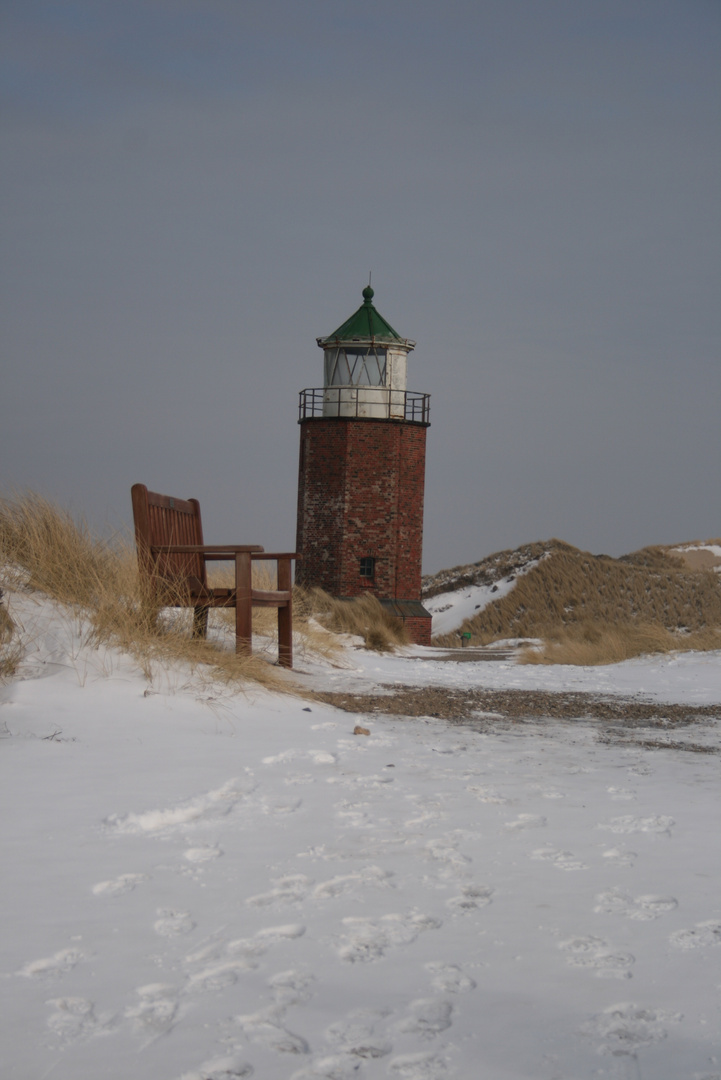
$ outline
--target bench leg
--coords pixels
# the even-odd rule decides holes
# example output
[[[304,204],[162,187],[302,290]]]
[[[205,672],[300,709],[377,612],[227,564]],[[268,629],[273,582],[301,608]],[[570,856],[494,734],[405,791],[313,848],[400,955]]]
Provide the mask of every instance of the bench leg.
[[[278,665],[292,670],[292,598],[285,607],[278,607]],[[278,591],[292,590],[291,577],[291,561],[285,560],[278,560],[277,579]]]
[[[251,552],[237,552],[235,559],[236,619],[236,654],[246,653],[250,655],[252,651],[252,597],[251,574]]]
[[[206,638],[207,634],[208,620],[208,616],[209,610],[207,606],[195,606],[193,614],[193,638]]]

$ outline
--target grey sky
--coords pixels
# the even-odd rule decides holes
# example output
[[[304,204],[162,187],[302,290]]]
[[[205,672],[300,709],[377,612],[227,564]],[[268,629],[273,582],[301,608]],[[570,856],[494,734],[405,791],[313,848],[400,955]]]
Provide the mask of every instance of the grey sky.
[[[63,0],[2,0],[2,87],[3,372],[0,399],[0,486],[36,489],[102,526],[129,523],[131,483],[201,499],[207,541],[257,542],[278,550],[294,546],[298,442],[297,391],[322,384],[322,355],[315,342],[355,311],[371,269],[377,308],[401,334],[418,341],[409,363],[409,389],[432,393],[427,468],[424,567],[429,572],[552,534],[591,551],[620,554],[638,546],[719,535],[721,219],[721,6],[712,0],[384,0]]]

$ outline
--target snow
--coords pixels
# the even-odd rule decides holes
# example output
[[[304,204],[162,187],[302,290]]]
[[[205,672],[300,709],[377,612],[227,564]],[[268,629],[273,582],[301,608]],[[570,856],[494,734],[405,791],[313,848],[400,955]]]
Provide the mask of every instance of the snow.
[[[450,633],[460,628],[465,620],[473,617],[491,603],[504,597],[514,588],[518,576],[525,574],[537,566],[540,559],[531,560],[524,566],[518,568],[514,574],[506,576],[491,584],[473,585],[438,594],[423,601],[425,607],[432,615],[432,636]]]
[[[83,645],[79,620],[35,596],[11,594],[12,616],[24,626],[30,643],[20,677],[0,690],[3,770],[2,1000],[4,1076],[16,1080],[217,1080],[253,1076],[258,1080],[476,1080],[582,1080],[599,1077],[707,1080],[721,1076],[721,871],[717,755],[603,742],[597,724],[501,721],[485,733],[431,719],[347,714],[313,700],[250,687],[241,694],[193,678],[181,669],[155,672],[150,684],[127,655]],[[304,657],[293,676],[308,688],[368,690],[388,684],[567,689],[721,706],[721,654],[683,654],[592,669],[522,667],[508,661],[454,663],[422,648],[387,657],[350,649],[336,664]],[[720,748],[718,720],[691,727],[689,738]],[[369,737],[351,734],[358,721],[371,730]]]
[[[686,545],[678,546],[672,550],[683,552],[688,551],[708,551],[716,557],[721,557],[721,545],[709,544],[688,544]]]
[[[700,705],[715,704],[721,701],[721,655],[719,651],[698,653],[686,652],[648,657],[605,666],[584,667],[565,665],[519,665],[514,660],[471,662],[438,662],[449,654],[445,649],[411,647],[405,650],[403,658],[359,652],[354,654],[351,667],[330,671],[322,677],[322,689],[364,692],[386,684],[401,683],[416,686],[433,685],[462,689],[480,686],[490,689],[509,689],[588,693],[627,697],[639,695],[648,700],[670,703]],[[320,674],[312,685],[321,688]]]
[[[475,585],[448,593],[442,593],[424,601],[424,606],[432,615],[432,635],[446,634],[458,629],[465,621],[481,611],[490,603],[501,598],[509,593],[515,585],[515,579],[513,577],[504,579],[492,585]]]

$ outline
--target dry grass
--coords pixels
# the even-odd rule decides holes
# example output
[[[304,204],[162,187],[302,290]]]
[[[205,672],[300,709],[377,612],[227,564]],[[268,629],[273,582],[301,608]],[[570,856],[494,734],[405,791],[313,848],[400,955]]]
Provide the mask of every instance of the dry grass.
[[[62,602],[92,604],[107,586],[108,578],[118,578],[118,553],[109,545],[93,538],[84,522],[75,522],[69,514],[37,495],[31,494],[24,497],[0,500],[0,558],[5,565],[24,569],[23,581],[31,588]]]
[[[340,652],[341,643],[332,631],[323,627],[317,620],[319,610],[315,601],[315,591],[299,586],[293,586],[293,613],[294,651],[297,656],[315,654],[331,659]],[[253,612],[253,632],[277,643],[277,613],[275,608],[255,608]],[[276,567],[272,562],[260,561],[252,566],[253,587],[266,591],[274,591],[277,587]],[[213,587],[234,587],[234,572],[232,568],[216,564],[209,568],[209,584]],[[234,631],[235,614],[233,609],[215,609],[215,618]]]
[[[687,649],[721,648],[717,631],[721,626],[721,579],[711,571],[690,571],[681,558],[660,547],[650,547],[619,559],[582,552],[559,540],[543,545],[547,552],[536,567],[518,577],[511,592],[486,607],[460,629],[472,634],[472,643],[483,645],[504,638],[542,638],[546,643],[544,650],[527,652],[526,662],[594,664],[609,663],[645,653]],[[459,642],[457,632],[434,639],[434,644],[457,647]]]
[[[340,600],[333,598],[318,588],[307,591],[307,603],[323,626],[336,633],[345,633],[361,637],[368,649],[380,652],[392,651],[395,647],[409,644],[410,639],[401,620],[389,614],[375,597],[371,595],[360,596],[350,600]]]
[[[0,603],[0,644],[4,644],[8,642],[12,639],[14,628],[13,621],[4,606]],[[2,592],[0,589],[0,601],[2,598]]]
[[[233,647],[234,611],[211,611],[211,627],[217,627],[207,640],[192,638],[192,611],[161,612],[138,572],[135,546],[118,537],[111,542],[95,538],[84,521],[76,522],[71,515],[39,496],[33,494],[0,501],[0,565],[9,586],[41,592],[83,616],[87,630],[83,639],[90,647],[104,644],[118,647],[134,657],[148,677],[152,677],[153,665],[180,662],[206,677],[241,684],[249,680],[283,688],[288,685],[262,655],[236,656]],[[300,651],[320,643],[323,633],[311,627],[301,605],[300,618],[297,614],[293,624]],[[275,609],[254,609],[254,633],[272,637],[277,627]],[[12,674],[22,653],[16,638],[4,646],[3,673]],[[274,587],[269,572],[262,563],[257,570],[259,587]],[[164,597],[169,605],[179,598]],[[330,651],[330,645],[324,640],[323,651]],[[5,633],[11,632],[6,620]]]
[[[18,640],[14,639],[15,625],[7,610],[2,602],[3,593],[0,589],[0,680],[11,677],[16,671],[22,655],[22,648]]]
[[[657,624],[641,623],[627,623],[605,626],[588,622],[565,628],[549,635],[541,649],[527,648],[522,651],[520,662],[530,664],[566,664],[588,666],[616,663],[642,655],[650,655],[680,651],[721,649],[721,628],[710,628],[685,634],[672,632]]]

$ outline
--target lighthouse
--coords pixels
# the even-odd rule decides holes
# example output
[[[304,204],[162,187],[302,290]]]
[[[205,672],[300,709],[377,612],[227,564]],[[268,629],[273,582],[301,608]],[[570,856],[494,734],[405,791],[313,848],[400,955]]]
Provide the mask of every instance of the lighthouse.
[[[407,390],[407,360],[416,343],[400,336],[373,306],[374,289],[364,288],[362,306],[331,334],[316,340],[323,352],[324,378],[322,387],[302,390],[299,403],[300,449],[297,539],[296,550],[303,555],[296,572],[299,583],[321,587],[334,597],[348,599],[370,592],[388,611],[402,619],[413,642],[430,645],[431,616],[421,604],[421,571],[426,435],[429,424],[429,395]]]

